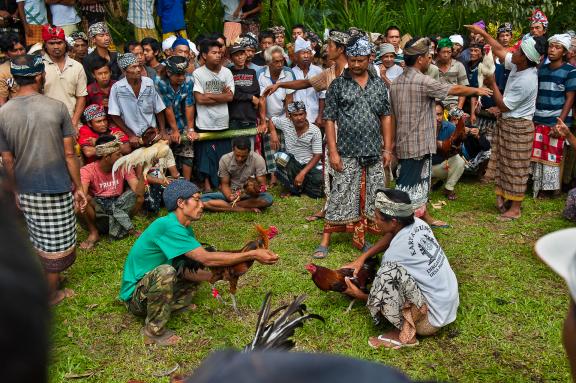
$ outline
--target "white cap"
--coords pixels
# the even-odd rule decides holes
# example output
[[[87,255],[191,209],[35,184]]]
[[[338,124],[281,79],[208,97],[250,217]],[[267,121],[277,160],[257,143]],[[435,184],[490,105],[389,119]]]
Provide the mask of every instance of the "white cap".
[[[576,228],[569,228],[550,233],[540,238],[535,245],[535,252],[553,271],[563,278],[568,286],[572,299],[576,301]]]
[[[196,44],[189,40],[187,40],[191,51],[192,52],[197,56],[198,56],[199,52],[197,49]]]
[[[298,36],[295,42],[294,54],[305,50],[312,51],[311,45],[310,41],[308,41],[304,40],[301,36]]]
[[[27,53],[30,54],[34,54],[42,50],[43,48],[42,43],[36,43],[30,47]]]
[[[458,44],[462,46],[464,45],[464,41],[462,36],[460,35],[451,35],[449,38],[452,43],[454,44]]]
[[[162,50],[165,51],[171,49],[173,44],[177,37],[175,35],[171,35],[162,42]]]

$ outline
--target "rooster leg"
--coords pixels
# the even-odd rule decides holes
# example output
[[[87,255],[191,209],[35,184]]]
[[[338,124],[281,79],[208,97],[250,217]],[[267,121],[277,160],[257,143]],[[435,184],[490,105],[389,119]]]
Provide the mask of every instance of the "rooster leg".
[[[351,310],[353,306],[356,301],[356,299],[352,299],[347,309],[346,309],[345,313],[349,313]]]
[[[235,295],[231,293],[232,305],[232,306],[234,310],[237,315],[240,315],[240,313],[237,307],[237,303]]]

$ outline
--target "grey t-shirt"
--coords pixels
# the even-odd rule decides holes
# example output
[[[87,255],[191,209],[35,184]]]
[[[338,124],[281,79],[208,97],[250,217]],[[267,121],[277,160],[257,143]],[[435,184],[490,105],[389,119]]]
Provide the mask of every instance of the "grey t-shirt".
[[[225,67],[221,67],[218,73],[213,72],[204,65],[193,72],[194,84],[193,91],[203,94],[222,94],[225,87],[228,87],[234,94],[235,88],[234,78],[231,71]],[[214,131],[228,129],[229,125],[228,103],[223,103],[208,105],[196,104],[196,126],[200,129]]]
[[[14,170],[18,193],[36,193],[53,194],[71,191],[71,182],[66,163],[63,144],[63,138],[75,134],[68,111],[64,103],[42,95],[37,94],[28,96],[15,97],[9,100],[0,110],[0,152],[11,152],[14,156]]]

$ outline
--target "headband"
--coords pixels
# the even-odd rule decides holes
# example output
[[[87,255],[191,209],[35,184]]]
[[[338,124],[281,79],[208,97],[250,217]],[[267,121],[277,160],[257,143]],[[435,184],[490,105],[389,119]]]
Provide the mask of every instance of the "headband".
[[[127,53],[123,55],[119,55],[117,62],[119,66],[122,70],[126,70],[129,66],[134,64],[138,64],[138,61],[135,55],[131,53]]]
[[[97,145],[95,147],[96,152],[96,156],[101,157],[114,153],[119,150],[121,145],[120,141],[116,138],[114,140],[103,144]]]
[[[291,114],[299,111],[306,111],[306,107],[303,101],[295,101],[287,105],[288,114],[289,113]]]
[[[382,191],[377,191],[375,199],[375,207],[383,214],[394,217],[411,217],[414,213],[412,204],[403,203],[399,202],[395,202],[389,199],[386,194]]]
[[[453,42],[449,39],[451,38],[444,38],[440,40],[439,39],[438,43],[437,48],[440,49],[447,47],[449,48],[453,48]]]
[[[540,61],[541,56],[539,52],[537,51],[535,46],[536,42],[531,36],[527,35],[523,38],[520,46],[523,52],[529,60],[533,62],[538,64]]]
[[[500,25],[497,31],[498,34],[502,33],[507,32],[511,33],[512,31],[512,24],[508,22],[503,23],[505,24]]]
[[[65,41],[65,33],[63,29],[59,27],[51,25],[44,25],[43,24],[41,33],[43,42],[46,42],[53,39],[57,39],[60,40]]]
[[[572,39],[570,35],[566,33],[564,34],[556,34],[549,38],[548,41],[550,43],[558,43],[560,44],[568,50],[570,50]]]
[[[185,58],[180,56],[172,56],[165,60],[166,70],[166,71],[170,72],[174,74],[184,74],[189,65],[189,61]]]
[[[96,35],[101,34],[107,34],[109,33],[108,28],[105,22],[99,22],[92,24],[88,29],[88,36],[93,39]]]
[[[370,56],[372,52],[372,45],[366,37],[362,36],[357,39],[347,46],[346,51],[346,55],[355,57],[360,56]]]
[[[18,56],[13,58],[10,63],[10,71],[12,76],[29,77],[33,77],[44,72],[45,65],[43,61],[41,56],[35,55],[26,55],[24,56]]]
[[[106,113],[103,107],[103,106],[96,104],[91,104],[84,110],[83,114],[86,121],[88,122],[96,118],[106,116]]]
[[[415,56],[425,54],[429,52],[430,46],[430,39],[427,37],[423,37],[418,40],[408,47],[405,47],[404,52],[405,55],[410,56]]]
[[[343,45],[347,45],[350,39],[350,35],[347,33],[339,31],[333,30],[329,32],[328,40],[334,41],[332,42]]]
[[[532,25],[536,23],[542,23],[543,26],[546,30],[548,26],[548,20],[546,16],[541,10],[537,9],[535,9],[532,15],[529,20],[530,20],[531,24]]]

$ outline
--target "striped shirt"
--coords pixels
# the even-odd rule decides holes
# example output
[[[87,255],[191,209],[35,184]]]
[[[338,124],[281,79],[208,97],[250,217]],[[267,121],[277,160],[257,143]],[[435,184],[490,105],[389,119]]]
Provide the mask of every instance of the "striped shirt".
[[[154,0],[129,0],[128,5],[128,11],[127,20],[133,24],[136,28],[147,29],[154,29],[155,25],[153,17],[154,6]]]
[[[272,121],[276,128],[281,130],[284,135],[284,139],[286,147],[288,153],[293,155],[298,162],[302,165],[308,164],[314,155],[322,154],[322,138],[320,130],[316,125],[309,123],[308,130],[299,137],[292,122],[289,118],[281,116],[283,117],[272,117]]]
[[[562,66],[556,69],[551,69],[549,64],[543,66],[539,69],[538,74],[539,85],[538,86],[538,93],[536,101],[536,111],[533,118],[534,123],[550,126],[556,125],[556,118],[560,116],[563,107],[566,101],[566,92],[576,91],[576,68],[566,62]],[[565,123],[570,126],[572,122],[572,107],[566,119]]]

